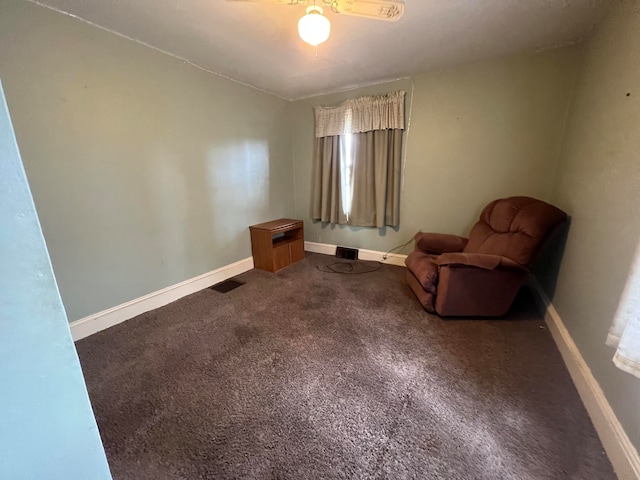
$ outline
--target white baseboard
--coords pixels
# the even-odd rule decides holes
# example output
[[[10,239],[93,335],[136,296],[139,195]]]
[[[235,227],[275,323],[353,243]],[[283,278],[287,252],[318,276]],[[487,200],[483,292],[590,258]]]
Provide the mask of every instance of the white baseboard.
[[[556,344],[560,351],[574,383],[587,410],[608,456],[619,479],[626,480],[640,479],[640,457],[636,449],[631,442],[606,398],[601,388],[581,354],[553,305],[535,279],[532,283],[537,301]]]
[[[201,290],[209,286],[245,272],[254,267],[253,258],[249,257],[232,264],[224,266],[215,270],[122,304],[70,323],[71,331],[74,341],[79,340],[141,314],[168,304],[185,296]],[[384,252],[359,249],[359,258],[363,260],[373,260],[388,264],[404,266],[406,255],[388,254],[387,259],[383,260]],[[336,245],[332,245],[312,242],[305,242],[305,250],[328,255],[335,255]]]
[[[358,257],[360,260],[373,261],[378,261],[382,263],[400,266],[405,266],[404,260],[406,259],[406,255],[391,253],[385,255],[385,252],[363,249],[358,249]],[[337,245],[312,242],[305,241],[305,250],[310,252],[328,255],[335,255]],[[382,258],[386,255],[386,259]]]
[[[329,255],[335,255],[337,245],[335,245],[304,241],[304,245],[305,251],[309,251],[309,252],[322,254]]]
[[[74,342],[141,314],[168,304],[183,297],[240,274],[252,269],[254,265],[252,256],[225,266],[212,271],[149,294],[70,323],[70,327]]]

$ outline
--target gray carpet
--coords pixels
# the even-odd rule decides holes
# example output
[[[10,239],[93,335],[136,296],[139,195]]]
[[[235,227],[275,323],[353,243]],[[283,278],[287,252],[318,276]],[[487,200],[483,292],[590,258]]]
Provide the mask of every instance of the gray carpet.
[[[406,285],[402,267],[384,266],[375,272],[349,275],[324,273],[315,268],[337,260],[327,256],[308,253],[306,259],[275,274],[254,270],[237,277],[246,284],[225,294],[207,289],[77,342],[77,347],[114,479],[570,479],[607,479],[616,478],[550,334],[533,305],[531,293],[524,289],[506,320],[446,320],[425,313]],[[372,265],[356,263],[355,273]]]

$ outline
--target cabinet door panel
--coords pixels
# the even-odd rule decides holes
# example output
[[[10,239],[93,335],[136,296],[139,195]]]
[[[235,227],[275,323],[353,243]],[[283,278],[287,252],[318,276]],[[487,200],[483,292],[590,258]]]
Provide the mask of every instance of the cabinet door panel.
[[[273,251],[273,271],[279,270],[289,265],[290,264],[289,245],[285,244],[274,248]]]
[[[301,260],[305,257],[304,248],[304,240],[300,240],[290,243],[290,254],[292,263]]]

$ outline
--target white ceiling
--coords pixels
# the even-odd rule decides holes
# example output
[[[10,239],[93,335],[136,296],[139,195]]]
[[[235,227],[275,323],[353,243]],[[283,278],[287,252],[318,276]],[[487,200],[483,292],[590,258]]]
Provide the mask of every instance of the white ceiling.
[[[40,0],[36,2],[80,18],[186,60],[201,67],[288,99],[296,99],[425,72],[435,68],[523,51],[533,51],[572,43],[586,36],[612,0],[405,0],[405,15],[394,23],[335,14],[325,10],[332,24],[331,38],[318,47],[317,58],[314,48],[304,43],[297,35],[297,20],[305,13],[303,5],[294,6],[221,0]]]

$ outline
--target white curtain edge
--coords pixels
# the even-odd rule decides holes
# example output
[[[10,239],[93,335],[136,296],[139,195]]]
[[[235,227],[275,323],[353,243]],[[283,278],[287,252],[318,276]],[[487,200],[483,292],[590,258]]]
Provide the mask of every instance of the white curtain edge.
[[[606,345],[616,348],[617,348],[621,340],[621,337],[613,334],[609,333],[606,340]]]
[[[617,348],[612,361],[620,370],[640,378],[640,250],[640,242],[636,247],[633,261],[629,270],[625,285],[616,310],[613,321],[608,333],[606,344]]]
[[[621,354],[618,350],[616,352],[613,358],[614,364],[621,370],[633,375],[638,378],[640,378],[640,363],[630,359]]]

